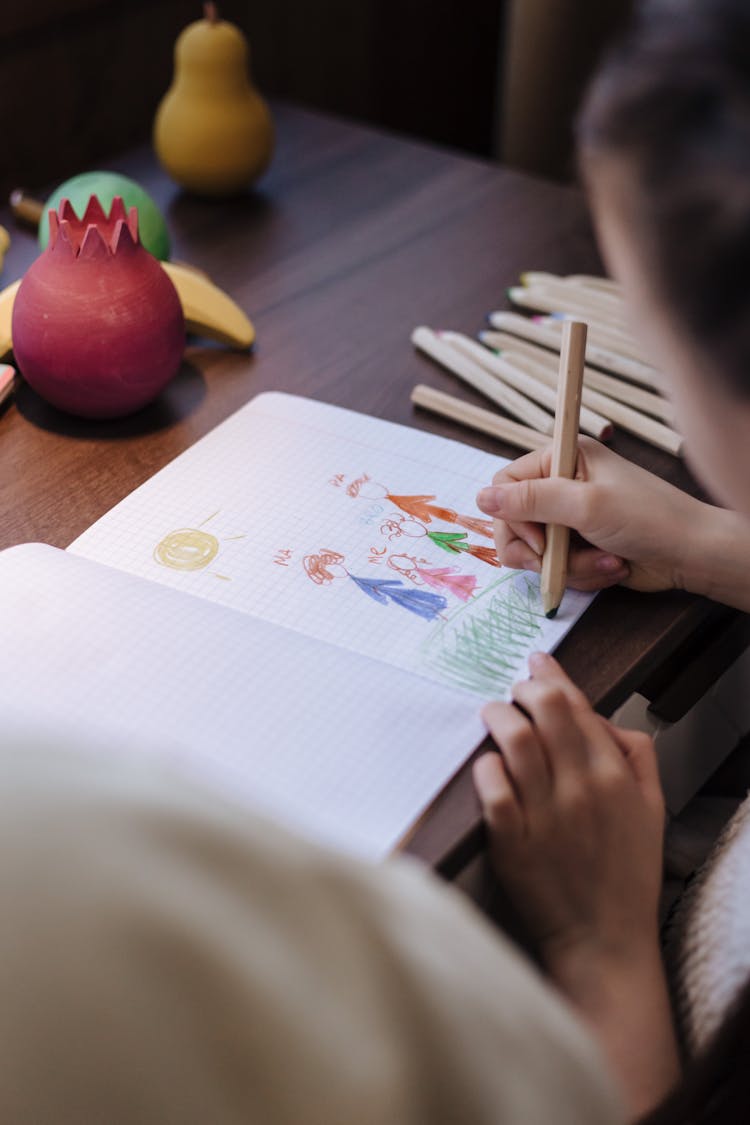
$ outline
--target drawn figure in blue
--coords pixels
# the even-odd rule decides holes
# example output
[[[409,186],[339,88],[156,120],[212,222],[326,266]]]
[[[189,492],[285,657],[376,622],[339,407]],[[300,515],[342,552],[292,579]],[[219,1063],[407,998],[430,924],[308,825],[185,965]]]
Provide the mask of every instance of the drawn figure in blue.
[[[303,566],[308,577],[318,585],[326,585],[334,581],[335,577],[345,577],[353,581],[358,588],[369,597],[380,604],[386,605],[391,603],[429,621],[436,620],[447,607],[447,601],[444,596],[428,591],[416,589],[397,579],[389,579],[358,577],[350,573],[344,565],[344,556],[332,550],[321,549],[319,553],[305,556],[303,560]]]

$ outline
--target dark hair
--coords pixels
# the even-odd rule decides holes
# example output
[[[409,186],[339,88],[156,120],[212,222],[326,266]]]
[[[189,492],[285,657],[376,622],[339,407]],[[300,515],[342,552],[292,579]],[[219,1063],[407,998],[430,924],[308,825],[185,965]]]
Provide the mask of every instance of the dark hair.
[[[750,1117],[750,1076],[747,1071],[750,1058],[750,981],[740,992],[727,1016],[704,1052],[687,1065],[684,1080],[671,1097],[643,1121],[640,1125],[746,1125]]]
[[[636,13],[629,32],[608,57],[589,89],[578,123],[577,133],[584,166],[594,166],[598,153],[624,157],[632,170],[639,238],[656,292],[701,355],[739,391],[750,394],[750,0],[649,0]]]

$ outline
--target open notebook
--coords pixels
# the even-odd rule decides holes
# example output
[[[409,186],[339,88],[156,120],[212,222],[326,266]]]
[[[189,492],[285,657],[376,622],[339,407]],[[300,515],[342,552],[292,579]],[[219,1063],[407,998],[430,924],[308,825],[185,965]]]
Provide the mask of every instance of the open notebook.
[[[63,552],[37,544],[13,548],[0,555],[0,606],[5,644],[0,663],[0,696],[6,714],[32,711],[36,716],[131,742],[135,752],[161,753],[295,827],[337,846],[375,859],[393,847],[483,736],[481,700],[503,695],[524,670],[528,651],[554,648],[591,599],[568,591],[555,621],[545,620],[533,577],[498,567],[490,526],[474,506],[475,493],[504,462],[465,445],[294,396],[266,393],[253,400],[116,506]]]

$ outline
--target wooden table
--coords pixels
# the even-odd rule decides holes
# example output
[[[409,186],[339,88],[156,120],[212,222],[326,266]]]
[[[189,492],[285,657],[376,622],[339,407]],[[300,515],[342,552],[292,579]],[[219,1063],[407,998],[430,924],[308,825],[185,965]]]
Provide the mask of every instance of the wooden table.
[[[513,450],[412,409],[408,393],[417,380],[481,401],[410,347],[409,334],[418,323],[475,333],[488,310],[504,305],[504,291],[525,268],[565,272],[601,271],[580,192],[508,172],[491,165],[292,108],[275,107],[280,142],[273,166],[256,195],[217,204],[186,198],[159,171],[149,149],[134,152],[111,165],[139,180],[164,208],[173,237],[173,256],[203,268],[252,315],[259,339],[253,355],[191,344],[179,375],[156,404],[130,419],[108,424],[73,420],[50,409],[23,383],[0,419],[0,548],[29,539],[64,547],[134,488],[253,396],[270,388],[300,394],[472,442],[499,455],[514,456]],[[642,595],[614,589],[600,596],[558,652],[564,665],[602,712],[609,712],[637,688],[655,694],[668,689],[673,710],[681,706],[670,661],[691,667],[690,693],[701,690],[702,664],[689,663],[692,650],[726,652],[726,630],[737,644],[745,642],[743,618],[686,594]],[[449,875],[458,870],[479,841],[479,816],[466,768],[444,792],[413,835],[409,848]],[[683,464],[619,432],[613,447],[692,492],[696,490]],[[2,280],[6,284],[19,276],[37,253],[34,236],[15,227],[7,212],[0,214],[14,237]]]

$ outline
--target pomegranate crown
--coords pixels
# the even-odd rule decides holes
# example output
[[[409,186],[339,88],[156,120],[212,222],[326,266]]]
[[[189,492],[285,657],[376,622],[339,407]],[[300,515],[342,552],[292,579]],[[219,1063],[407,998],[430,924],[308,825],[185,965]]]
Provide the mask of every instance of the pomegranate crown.
[[[109,214],[105,214],[97,195],[91,195],[82,217],[78,217],[68,199],[61,200],[57,210],[49,210],[50,237],[48,253],[79,260],[111,258],[135,250],[139,245],[137,207],[132,207],[126,212],[123,200],[119,195],[113,198]]]

